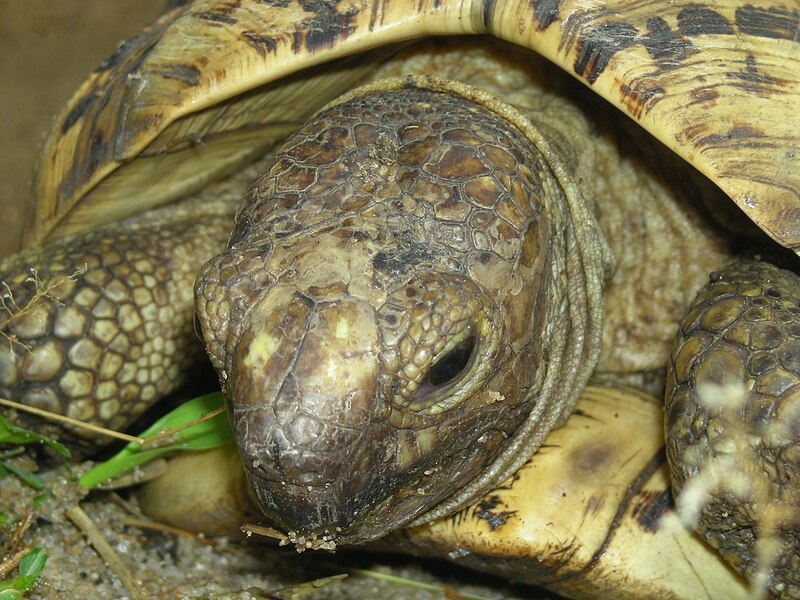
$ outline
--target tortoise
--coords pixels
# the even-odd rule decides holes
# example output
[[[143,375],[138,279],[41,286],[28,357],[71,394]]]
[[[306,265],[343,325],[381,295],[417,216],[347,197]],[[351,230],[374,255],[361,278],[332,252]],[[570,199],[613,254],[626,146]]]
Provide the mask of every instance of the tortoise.
[[[199,327],[223,388],[249,482],[263,512],[294,539],[363,543],[401,527],[429,522],[464,508],[519,471],[552,430],[566,421],[593,371],[643,371],[669,364],[666,422],[675,490],[702,464],[706,445],[723,454],[737,444],[718,407],[692,404],[695,388],[718,383],[744,385],[746,401],[737,414],[767,441],[755,443],[778,503],[797,502],[797,435],[793,424],[798,304],[790,273],[757,261],[721,270],[738,246],[722,229],[760,230],[791,254],[788,258],[762,239],[744,244],[795,266],[798,131],[788,116],[797,105],[797,10],[780,5],[609,3],[595,8],[571,1],[371,3],[245,1],[179,3],[100,65],[59,116],[39,162],[23,251],[0,265],[9,312],[0,357],[0,394],[37,406],[120,428],[181,382],[198,353],[191,342],[193,285]],[[610,117],[570,84],[554,83],[551,70],[517,49],[476,39],[404,47],[414,37],[483,33],[538,53],[563,68],[625,113],[726,193],[732,204],[656,145]],[[712,537],[710,522],[727,528],[712,542],[744,573],[755,573],[753,531],[760,526],[739,522],[766,500],[736,501],[726,492],[704,511],[703,534]],[[770,593],[797,596],[797,524],[769,513],[786,546],[775,560]],[[241,208],[235,203],[255,171],[244,166],[294,131],[256,177]],[[708,270],[712,279],[678,328],[678,318]],[[774,416],[787,419],[774,434],[760,431]],[[95,443],[71,431],[77,448]],[[706,225],[708,214],[726,223]],[[223,185],[211,181],[235,172]]]

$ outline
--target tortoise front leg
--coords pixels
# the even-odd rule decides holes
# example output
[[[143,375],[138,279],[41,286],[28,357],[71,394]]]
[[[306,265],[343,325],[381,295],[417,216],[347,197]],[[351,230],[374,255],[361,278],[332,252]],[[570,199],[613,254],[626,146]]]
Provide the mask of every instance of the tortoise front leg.
[[[689,309],[676,338],[667,381],[666,406],[667,451],[675,494],[684,511],[699,513],[698,530],[724,557],[749,579],[767,577],[770,597],[800,598],[800,378],[800,281],[795,274],[762,262],[747,262],[733,265],[713,275]]]
[[[177,388],[184,380],[189,365],[204,356],[193,331],[193,283],[200,266],[225,245],[235,207],[229,200],[190,200],[114,225],[72,236],[10,256],[0,263],[0,393],[2,397],[92,423],[118,429],[126,426],[152,403]],[[70,435],[80,448],[96,443],[95,434],[73,429]],[[38,421],[30,425],[63,439],[63,431]]]

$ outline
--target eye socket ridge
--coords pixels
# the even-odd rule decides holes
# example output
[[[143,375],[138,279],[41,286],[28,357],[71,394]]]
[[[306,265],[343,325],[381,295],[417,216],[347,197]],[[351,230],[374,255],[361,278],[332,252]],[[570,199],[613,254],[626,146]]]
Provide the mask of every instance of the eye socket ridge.
[[[429,368],[416,393],[413,402],[417,407],[429,405],[434,398],[440,398],[455,386],[463,377],[467,373],[471,371],[477,354],[478,341],[474,331],[442,356]]]

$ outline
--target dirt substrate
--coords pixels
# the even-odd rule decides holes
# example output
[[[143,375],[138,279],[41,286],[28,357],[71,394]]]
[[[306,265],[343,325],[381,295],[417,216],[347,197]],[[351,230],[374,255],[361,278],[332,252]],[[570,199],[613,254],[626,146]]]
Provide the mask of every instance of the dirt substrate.
[[[43,546],[48,554],[48,561],[36,587],[26,598],[134,598],[87,540],[86,532],[76,527],[67,515],[78,506],[88,516],[134,578],[144,598],[293,598],[291,590],[275,591],[305,582],[349,572],[348,577],[315,590],[303,598],[320,599],[362,599],[385,598],[429,600],[444,598],[454,600],[476,596],[489,599],[546,598],[551,597],[531,588],[513,587],[501,580],[457,568],[444,562],[369,553],[337,552],[308,552],[301,555],[289,548],[274,548],[251,542],[238,543],[224,538],[206,539],[126,525],[125,520],[140,518],[134,496],[125,499],[114,493],[103,492],[85,499],[64,469],[58,468],[44,476],[50,499],[34,507],[34,497],[41,495],[10,476],[0,482],[0,508],[11,524],[18,522],[27,512],[32,511],[31,524],[18,547]],[[390,575],[440,587],[439,591],[429,591],[373,578],[379,575]],[[12,524],[5,529],[5,537],[10,537],[14,528]],[[354,573],[353,569],[367,570],[372,576]]]

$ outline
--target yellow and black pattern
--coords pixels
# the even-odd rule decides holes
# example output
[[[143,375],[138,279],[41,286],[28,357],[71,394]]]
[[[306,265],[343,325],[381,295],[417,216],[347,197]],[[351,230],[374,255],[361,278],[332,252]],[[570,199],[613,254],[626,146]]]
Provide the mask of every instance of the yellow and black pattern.
[[[793,117],[800,111],[797,3],[721,1],[712,3],[555,0],[423,0],[419,2],[284,0],[178,2],[150,28],[118,49],[85,83],[57,121],[40,161],[26,235],[29,244],[82,232],[45,250],[28,250],[0,269],[7,286],[0,366],[0,392],[29,403],[116,425],[178,382],[190,340],[191,282],[198,269],[197,304],[211,359],[221,376],[246,467],[264,509],[300,540],[320,533],[326,542],[365,541],[403,524],[420,523],[464,506],[516,471],[552,427],[565,419],[596,362],[601,328],[601,278],[612,275],[612,261],[595,218],[615,176],[579,171],[581,135],[566,122],[536,130],[508,117],[518,110],[498,100],[504,127],[526,135],[522,150],[498,136],[471,134],[467,126],[435,125],[448,139],[413,138],[426,128],[410,122],[398,142],[369,119],[371,103],[354,112],[317,118],[279,155],[252,189],[253,202],[241,210],[228,252],[199,269],[225,238],[222,215],[173,220],[173,230],[130,223],[96,228],[183,197],[266,150],[379,65],[405,41],[424,36],[488,34],[541,54],[613,104],[718,185],[767,234],[796,253],[800,247],[799,131]],[[514,521],[517,510],[488,500],[478,516],[497,530]],[[766,368],[756,353],[734,365],[718,353],[698,373]],[[797,375],[778,376],[773,368],[758,385],[793,388]],[[368,148],[347,163],[338,145],[344,138]],[[678,350],[673,361],[684,385],[694,361]],[[592,562],[566,575],[581,585],[589,581]],[[613,531],[591,529],[602,538],[590,561],[601,556]],[[729,306],[711,309],[710,323],[734,314]],[[744,345],[771,342],[744,328]],[[684,326],[688,346],[701,345],[692,324]],[[413,109],[423,114],[434,102],[423,98]],[[380,112],[391,123],[405,108]],[[361,119],[337,129],[336,118]],[[431,376],[439,361],[455,365]],[[578,552],[579,546],[565,541],[561,549]],[[642,503],[644,514],[661,505]],[[630,508],[630,493],[617,508]]]
[[[343,90],[328,85],[311,87],[302,100],[271,110],[252,110],[253,98],[271,89],[266,84],[349,55],[372,51],[358,60],[361,66],[379,61],[375,48],[421,36],[487,33],[534,50],[585,82],[718,184],[758,225],[783,245],[796,249],[800,188],[797,152],[800,136],[791,116],[800,111],[799,77],[798,5],[767,1],[751,4],[728,0],[711,5],[617,0],[597,6],[576,0],[458,0],[405,3],[290,0],[275,2],[238,1],[184,3],[116,52],[86,82],[61,115],[44,151],[36,182],[36,206],[31,210],[26,235],[28,243],[40,241],[63,226],[66,233],[109,220],[107,202],[123,193],[143,206],[148,203],[137,179],[124,175],[140,154],[167,155],[184,146],[222,136],[242,153],[259,146],[248,135],[266,124],[302,120]],[[237,152],[186,154],[185,161],[197,160],[207,175],[233,168]],[[198,188],[196,169],[172,173],[174,181],[157,201],[164,202],[192,187]],[[354,73],[340,74],[352,86]]]

